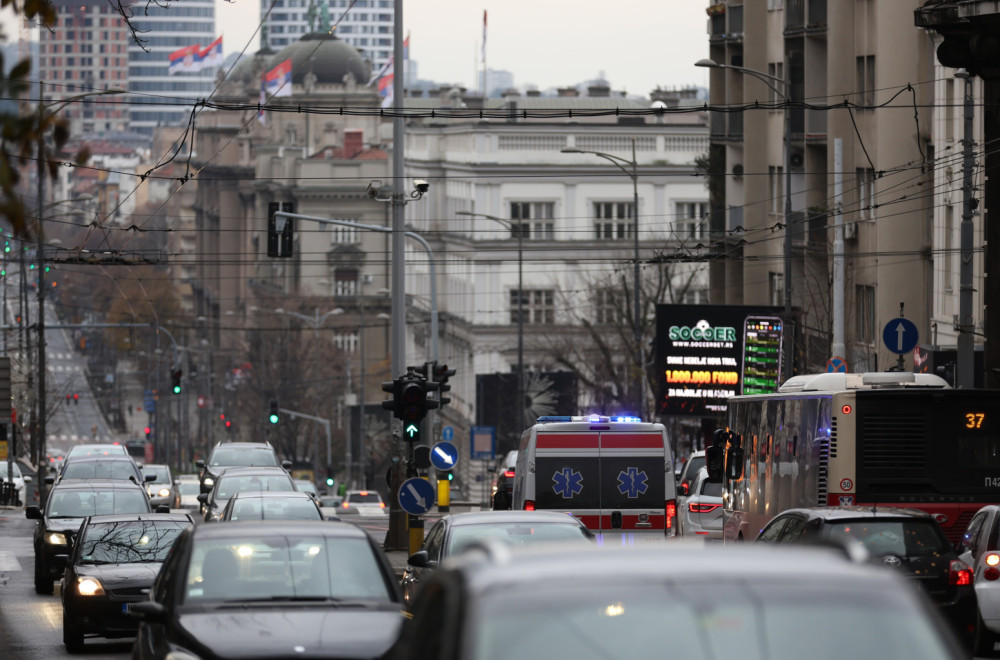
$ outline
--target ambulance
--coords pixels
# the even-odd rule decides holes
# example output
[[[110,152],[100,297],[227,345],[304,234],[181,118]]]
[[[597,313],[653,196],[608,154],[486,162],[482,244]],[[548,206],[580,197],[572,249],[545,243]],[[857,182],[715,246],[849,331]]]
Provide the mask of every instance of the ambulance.
[[[515,471],[512,508],[522,510],[556,510],[570,513],[579,519],[602,540],[621,535],[623,543],[672,537],[677,534],[676,485],[672,472],[673,462],[665,428],[662,424],[642,422],[638,417],[583,416],[544,416],[522,434]]]

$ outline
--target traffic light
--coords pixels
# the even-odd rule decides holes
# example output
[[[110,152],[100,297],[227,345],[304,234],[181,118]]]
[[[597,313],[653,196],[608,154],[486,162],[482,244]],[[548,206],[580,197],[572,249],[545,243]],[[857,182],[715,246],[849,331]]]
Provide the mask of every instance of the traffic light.
[[[449,369],[446,365],[433,362],[433,373],[432,378],[434,382],[438,384],[438,388],[439,392],[438,399],[441,407],[451,402],[450,397],[445,396],[445,393],[451,390],[451,386],[447,384],[450,376],[455,375],[456,369]]]
[[[275,214],[279,211],[290,213],[295,213],[295,202],[269,202],[268,207],[268,223],[267,256],[271,257],[286,258],[293,257],[294,218],[276,218]]]
[[[228,420],[224,413],[220,413],[219,417],[221,422],[222,421],[227,431],[231,428],[232,422],[229,418]]]
[[[279,403],[276,398],[269,401],[269,422],[272,424],[277,424],[280,418],[279,413]]]
[[[149,440],[151,435],[151,428],[147,425],[144,429],[146,439]]]
[[[438,480],[442,480],[453,481],[454,477],[454,472],[452,468],[448,470],[436,470]]]
[[[438,390],[438,385],[422,378],[415,368],[411,368],[407,375],[390,382],[381,383],[383,391],[391,393],[394,398],[381,402],[384,409],[393,411],[394,417],[408,424],[413,423],[418,425],[428,411],[439,407],[439,402],[429,398],[427,393]]]
[[[181,368],[177,367],[171,371],[171,380],[173,392],[175,394],[180,394],[182,389],[181,384],[182,372]]]

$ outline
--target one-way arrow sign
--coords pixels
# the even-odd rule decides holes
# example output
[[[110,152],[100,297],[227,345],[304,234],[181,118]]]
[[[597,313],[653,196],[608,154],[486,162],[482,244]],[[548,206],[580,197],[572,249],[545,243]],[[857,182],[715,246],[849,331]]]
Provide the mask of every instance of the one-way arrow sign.
[[[397,498],[402,509],[411,515],[420,515],[426,513],[435,503],[435,487],[426,480],[418,477],[414,477],[405,481],[400,487]]]
[[[883,341],[889,351],[901,355],[912,351],[918,342],[918,332],[917,328],[913,322],[903,317],[899,317],[889,321],[885,326],[883,330]]]

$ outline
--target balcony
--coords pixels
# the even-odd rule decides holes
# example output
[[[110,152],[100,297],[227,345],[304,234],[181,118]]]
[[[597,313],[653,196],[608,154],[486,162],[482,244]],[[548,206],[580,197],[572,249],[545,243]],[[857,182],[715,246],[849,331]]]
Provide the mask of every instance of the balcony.
[[[743,120],[743,112],[734,112],[724,115],[728,117],[728,124],[727,137],[731,140],[742,140],[744,135]]]
[[[785,35],[792,36],[807,33],[825,32],[827,27],[827,0],[786,0],[786,16]]]

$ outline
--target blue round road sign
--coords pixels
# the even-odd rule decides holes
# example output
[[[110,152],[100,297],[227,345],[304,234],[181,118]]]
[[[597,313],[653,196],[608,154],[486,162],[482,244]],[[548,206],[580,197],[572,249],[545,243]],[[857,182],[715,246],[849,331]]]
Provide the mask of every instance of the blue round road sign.
[[[423,478],[416,477],[408,479],[401,485],[397,496],[401,508],[410,515],[420,515],[426,513],[435,503],[436,490],[432,484]]]
[[[457,465],[459,458],[457,446],[449,442],[439,442],[433,446],[430,457],[432,466],[439,470],[447,470],[454,469]]]
[[[449,426],[444,426],[442,430],[442,439],[449,442],[453,440],[454,436],[454,431],[453,427]]]
[[[882,333],[883,341],[888,349],[892,352],[898,354],[903,354],[912,351],[918,342],[918,330],[914,323],[903,317],[899,317],[891,320],[885,326]]]

